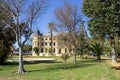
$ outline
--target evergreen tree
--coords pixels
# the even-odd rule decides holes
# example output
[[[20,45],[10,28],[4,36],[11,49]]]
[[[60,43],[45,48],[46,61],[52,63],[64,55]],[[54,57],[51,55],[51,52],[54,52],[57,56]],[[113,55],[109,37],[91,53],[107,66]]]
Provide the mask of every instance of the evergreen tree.
[[[90,31],[93,36],[97,35],[100,36],[105,37],[107,35],[109,36],[111,44],[111,50],[112,58],[112,62],[115,63],[116,61],[116,55],[115,46],[114,37],[117,32],[119,35],[120,30],[119,25],[120,27],[120,7],[119,9],[120,4],[120,0],[84,0],[83,4],[83,8],[82,9],[85,15],[90,18],[90,21],[88,22],[89,28]]]

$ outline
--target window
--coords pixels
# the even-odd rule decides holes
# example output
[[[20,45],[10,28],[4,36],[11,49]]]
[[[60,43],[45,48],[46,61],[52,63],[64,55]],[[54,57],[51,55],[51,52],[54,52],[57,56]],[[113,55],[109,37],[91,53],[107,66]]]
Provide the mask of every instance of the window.
[[[45,46],[47,46],[47,42],[45,42]]]
[[[61,48],[59,48],[59,54],[61,54]]]
[[[55,52],[55,47],[53,50],[54,54]]]
[[[39,38],[38,39],[39,41]]]
[[[47,38],[44,39],[47,40]]]
[[[44,46],[44,44],[45,43],[41,42],[41,46]]]
[[[38,41],[38,45],[39,47],[39,43]]]
[[[48,51],[47,47],[46,49],[45,47],[45,53],[49,52]]]
[[[54,41],[54,45],[55,47],[55,43]]]
[[[67,52],[67,48],[65,48],[65,54]]]
[[[43,47],[42,49],[41,47],[41,53],[45,52],[44,51]]]
[[[41,40],[44,40],[44,38],[41,38]]]
[[[51,42],[50,41],[49,46],[51,46]]]

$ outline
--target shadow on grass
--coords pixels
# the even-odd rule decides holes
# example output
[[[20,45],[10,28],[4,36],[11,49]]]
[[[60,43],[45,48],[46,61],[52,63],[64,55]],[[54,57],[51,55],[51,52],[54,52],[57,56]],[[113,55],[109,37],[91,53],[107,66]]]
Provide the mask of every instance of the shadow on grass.
[[[97,64],[76,64],[70,63],[72,64],[67,64],[67,68],[65,68],[63,64],[60,64],[52,65],[47,68],[38,70],[32,70],[27,72],[34,72],[45,71],[49,72],[47,71],[53,71],[64,70],[68,70],[80,68],[83,68],[95,65]]]
[[[30,65],[31,64],[37,64],[44,63],[48,64],[55,63],[61,63],[63,62],[53,61],[24,61],[24,64]]]
[[[111,69],[120,70],[120,66],[116,67],[112,67]]]
[[[30,65],[33,64],[37,64],[44,63],[48,64],[53,63],[61,63],[63,62],[53,61],[24,61],[24,64]],[[19,65],[19,62],[15,61],[11,62],[8,61],[1,65],[2,66],[8,66],[8,65],[12,66]]]
[[[29,71],[26,72],[33,72],[46,71],[46,72],[50,71],[53,72],[51,71],[65,70],[69,70],[74,69],[83,68],[96,65],[97,64],[99,63],[97,62],[101,62],[95,59],[84,59],[80,61],[77,61],[77,64],[72,63],[68,63],[67,66],[67,68],[65,69],[63,64],[62,63],[62,62],[55,61],[49,62],[50,61],[46,62],[47,61],[43,62],[45,61],[41,62],[43,61],[38,62],[40,61],[34,62],[27,62],[27,61],[23,63],[28,65],[33,64],[38,64],[42,63],[49,64],[54,64],[52,65],[47,66],[46,64],[46,67],[43,69],[33,69]],[[18,65],[18,62],[8,62],[4,64],[9,66],[13,65],[12,66]],[[104,61],[104,60],[103,59],[103,61]]]
[[[6,62],[1,66],[7,66],[8,65],[12,66],[20,64],[17,62]]]
[[[87,59],[82,59],[82,60],[78,62],[83,63],[97,63],[106,62],[107,60],[111,60],[109,59],[104,59],[98,60],[94,58],[85,58]]]

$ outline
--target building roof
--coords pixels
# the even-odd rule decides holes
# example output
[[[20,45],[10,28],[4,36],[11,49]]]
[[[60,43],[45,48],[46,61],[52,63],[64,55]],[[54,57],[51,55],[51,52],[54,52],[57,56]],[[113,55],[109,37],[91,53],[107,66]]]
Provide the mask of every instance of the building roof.
[[[42,36],[43,35],[39,30],[37,27],[34,32],[34,36]]]

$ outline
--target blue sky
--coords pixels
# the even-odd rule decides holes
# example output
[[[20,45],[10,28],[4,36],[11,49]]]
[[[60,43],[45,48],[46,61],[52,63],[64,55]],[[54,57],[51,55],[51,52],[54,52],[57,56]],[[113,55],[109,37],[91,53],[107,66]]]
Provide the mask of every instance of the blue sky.
[[[44,14],[41,15],[41,16],[36,22],[33,26],[34,26],[33,29],[34,30],[37,26],[39,30],[43,33],[45,33],[49,31],[48,28],[48,23],[49,23],[55,20],[55,16],[54,15],[55,9],[59,7],[64,5],[64,1],[68,1],[69,2],[73,5],[77,5],[80,11],[81,12],[82,12],[81,7],[82,9],[82,4],[83,0],[48,0],[46,9],[44,10]]]

